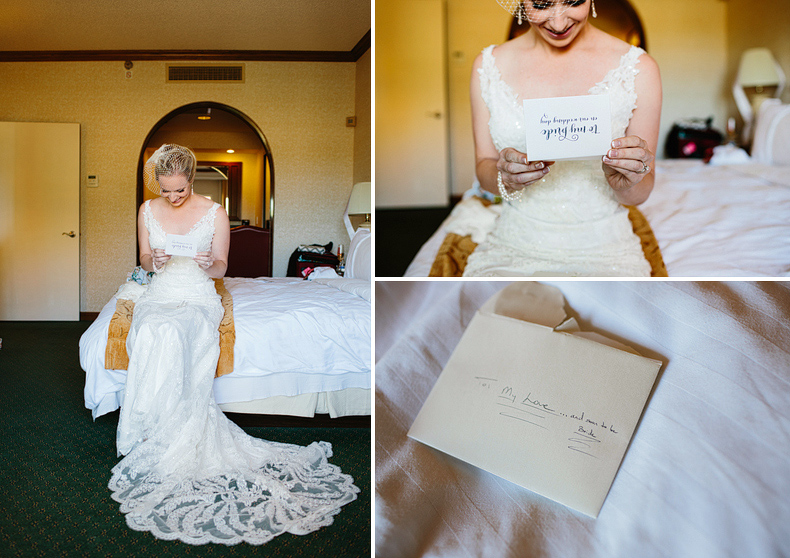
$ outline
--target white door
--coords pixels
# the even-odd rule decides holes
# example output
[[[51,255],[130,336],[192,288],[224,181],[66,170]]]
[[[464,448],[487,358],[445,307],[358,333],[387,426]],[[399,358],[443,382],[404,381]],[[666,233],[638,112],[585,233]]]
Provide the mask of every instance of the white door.
[[[375,60],[375,102],[376,106],[375,151],[375,199],[377,208],[448,206],[448,162],[445,16],[445,0],[396,0],[376,3]]]
[[[80,124],[0,122],[0,320],[79,320],[79,240]]]

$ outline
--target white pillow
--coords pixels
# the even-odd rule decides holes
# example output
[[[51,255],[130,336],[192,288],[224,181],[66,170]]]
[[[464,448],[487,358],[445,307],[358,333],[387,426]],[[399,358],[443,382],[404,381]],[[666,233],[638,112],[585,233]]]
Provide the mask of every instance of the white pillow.
[[[762,103],[758,113],[751,153],[753,159],[758,162],[771,165],[790,165],[790,105],[784,104],[778,99],[768,99]]]
[[[347,252],[344,277],[353,278],[371,281],[371,231],[368,229],[361,228],[356,231],[351,241],[349,248]]]

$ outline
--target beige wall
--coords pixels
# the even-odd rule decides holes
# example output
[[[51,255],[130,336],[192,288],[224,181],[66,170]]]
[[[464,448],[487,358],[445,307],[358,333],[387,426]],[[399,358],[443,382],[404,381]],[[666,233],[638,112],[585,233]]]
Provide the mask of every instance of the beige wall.
[[[764,47],[770,49],[786,75],[790,79],[790,2],[786,0],[728,0],[727,38],[728,42],[728,62],[726,83],[731,86],[736,77],[741,55],[747,48]],[[738,114],[731,94],[728,99],[728,112],[732,115]],[[786,88],[782,96],[784,103],[790,103],[790,88]]]
[[[354,160],[353,183],[371,181],[371,121],[372,117],[371,110],[371,51],[370,49],[356,62],[355,93],[355,113],[357,120],[354,142]]]
[[[672,123],[682,118],[714,116],[714,126],[724,129],[728,115],[729,87],[727,50],[728,40],[727,14],[728,2],[716,0],[631,0],[644,25],[649,53],[656,59],[661,69],[664,97],[659,145],[662,152],[666,134]],[[504,42],[508,30],[509,16],[493,2],[482,2],[478,0],[447,0],[448,25],[449,86],[452,187],[453,194],[460,194],[469,188],[474,178],[474,154],[469,103],[469,82],[473,60],[486,45]],[[731,4],[761,2],[786,3],[786,0],[730,0]]]
[[[727,2],[717,0],[630,0],[643,22],[649,52],[656,60],[661,71],[664,99],[661,118],[661,131],[659,139],[659,155],[663,155],[663,147],[667,131],[680,119],[714,117],[713,126],[723,131],[728,117],[727,104],[729,93],[726,79],[727,55],[726,23],[727,19]]]
[[[275,201],[274,274],[280,276],[286,273],[288,256],[298,244],[308,242],[349,243],[341,217],[354,179],[355,128],[345,127],[345,117],[355,113],[356,92],[356,63],[247,62],[245,84],[166,84],[164,61],[135,62],[131,80],[126,78],[122,62],[60,62],[0,63],[0,121],[80,122],[81,126],[81,311],[99,311],[136,263],[136,173],[139,154],[145,137],[160,118],[172,110],[191,102],[210,101],[227,104],[250,116],[264,132],[272,151],[275,171]],[[87,189],[86,175],[98,174],[101,187]]]

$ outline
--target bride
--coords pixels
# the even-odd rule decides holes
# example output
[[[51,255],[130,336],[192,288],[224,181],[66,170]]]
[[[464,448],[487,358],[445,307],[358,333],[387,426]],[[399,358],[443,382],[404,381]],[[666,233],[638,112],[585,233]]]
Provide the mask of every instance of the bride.
[[[224,416],[213,399],[212,385],[219,354],[219,325],[224,312],[212,278],[225,276],[230,235],[228,215],[220,205],[191,192],[197,164],[192,151],[176,145],[162,145],[146,163],[146,186],[161,197],[145,202],[139,210],[138,229],[141,266],[155,273],[146,290],[137,300],[127,342],[129,365],[117,433],[117,454],[126,456],[113,469],[109,487],[132,529],[151,532],[160,539],[178,539],[187,543],[262,544],[282,533],[305,534],[332,523],[341,506],[354,500],[359,491],[352,478],[327,462],[332,447],[324,441],[306,447],[270,442],[251,437]],[[165,248],[168,234],[192,236],[198,247],[194,258],[167,255]]]
[[[509,2],[519,18],[527,18],[531,31],[499,46],[486,48],[475,60],[471,91],[477,177],[483,188],[502,197],[506,202],[494,230],[468,259],[464,276],[523,275],[650,276],[651,269],[623,205],[638,205],[647,199],[655,182],[652,166],[658,138],[662,88],[657,64],[643,50],[627,44],[593,27],[588,21],[590,13],[595,17],[594,0],[498,0],[504,7]],[[610,94],[613,139],[611,149],[601,161],[532,161],[526,151],[521,102],[528,98],[560,97],[604,93]]]

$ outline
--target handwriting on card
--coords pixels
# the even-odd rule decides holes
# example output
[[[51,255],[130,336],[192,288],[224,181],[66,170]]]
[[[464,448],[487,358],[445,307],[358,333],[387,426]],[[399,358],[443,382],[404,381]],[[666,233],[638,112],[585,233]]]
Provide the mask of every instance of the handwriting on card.
[[[541,118],[540,122],[543,127],[541,130],[541,134],[547,142],[555,138],[561,141],[577,141],[586,134],[597,135],[601,133],[600,127],[597,123],[598,119],[596,116],[569,118],[554,117],[544,114]]]
[[[611,141],[611,115],[608,95],[584,95],[584,96],[535,99],[527,99],[523,100],[524,125],[527,155],[530,161],[592,158],[605,154]]]
[[[605,448],[602,443],[619,433],[613,422],[591,417],[585,410],[570,411],[561,409],[526,388],[516,388],[512,385],[505,384],[494,378],[485,376],[474,376],[476,385],[484,395],[483,403],[488,405],[489,410],[508,420],[515,420],[525,424],[527,428],[536,427],[555,433],[563,430],[567,433],[568,449],[597,459],[599,455],[596,450]]]
[[[187,235],[181,235],[167,234],[166,241],[165,253],[169,255],[178,256],[194,257],[197,252],[197,243],[194,237]]]

